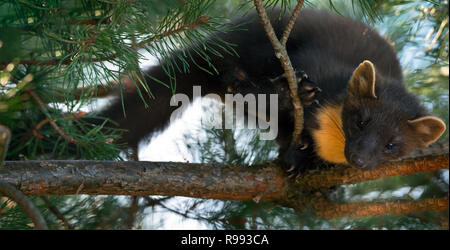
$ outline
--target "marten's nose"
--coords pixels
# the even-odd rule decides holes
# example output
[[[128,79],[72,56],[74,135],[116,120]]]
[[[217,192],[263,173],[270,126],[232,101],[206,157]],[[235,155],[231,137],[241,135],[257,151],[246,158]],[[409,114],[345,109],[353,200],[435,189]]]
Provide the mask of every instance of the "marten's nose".
[[[365,161],[360,155],[356,154],[352,154],[350,160],[352,164],[358,167],[364,167],[366,162]]]

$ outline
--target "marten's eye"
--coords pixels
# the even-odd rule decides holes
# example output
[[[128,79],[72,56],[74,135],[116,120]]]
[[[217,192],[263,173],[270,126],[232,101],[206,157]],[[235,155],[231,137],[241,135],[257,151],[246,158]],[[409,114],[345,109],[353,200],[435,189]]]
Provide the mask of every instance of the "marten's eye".
[[[357,124],[358,128],[362,129],[364,126],[364,122],[362,121],[358,121]]]
[[[360,118],[357,122],[357,127],[360,129],[362,129],[367,125],[368,121],[365,121],[361,119]]]
[[[385,145],[385,152],[389,152],[392,151],[395,146],[395,144],[391,143],[389,143]]]

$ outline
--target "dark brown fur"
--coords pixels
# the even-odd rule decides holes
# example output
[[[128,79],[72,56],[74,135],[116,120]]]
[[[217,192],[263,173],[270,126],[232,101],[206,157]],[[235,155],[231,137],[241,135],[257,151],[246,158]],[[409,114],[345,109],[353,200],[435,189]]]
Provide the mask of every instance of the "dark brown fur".
[[[263,29],[255,15],[250,15],[234,22],[249,22],[243,26],[246,30],[233,31],[226,34],[217,34],[220,38],[237,45],[236,50],[239,57],[226,54],[222,58],[209,53],[214,66],[219,70],[218,74],[209,74],[192,65],[189,73],[176,72],[177,85],[176,92],[186,94],[192,98],[192,85],[201,85],[203,94],[214,93],[221,94],[230,93],[279,94],[279,132],[277,140],[280,145],[280,156],[288,167],[293,166],[297,174],[306,169],[328,165],[316,152],[312,132],[320,128],[321,124],[316,118],[320,108],[330,104],[342,105],[342,114],[339,114],[343,127],[340,131],[345,134],[345,156],[348,162],[363,167],[372,167],[405,154],[414,148],[425,145],[435,139],[442,131],[442,123],[437,119],[414,124],[408,121],[429,116],[426,111],[415,97],[406,90],[403,81],[402,71],[394,50],[387,41],[364,24],[323,11],[304,9],[300,14],[287,43],[287,50],[295,69],[305,71],[312,82],[323,91],[314,95],[320,105],[305,106],[305,127],[302,138],[311,145],[302,150],[289,145],[293,129],[292,105],[283,79],[274,82],[270,80],[281,75],[283,72]],[[155,98],[145,97],[149,107],[145,107],[135,88],[124,93],[124,101],[126,117],[123,116],[122,105],[119,99],[100,114],[118,122],[119,127],[127,130],[120,142],[127,142],[129,146],[136,149],[139,142],[142,138],[158,130],[164,129],[173,110],[177,108],[169,106],[172,90],[146,76],[145,81]],[[143,72],[166,83],[170,81],[161,66],[155,66]],[[280,35],[287,19],[279,20],[276,12],[272,19],[276,32]],[[369,60],[374,66],[374,76],[370,75],[372,68],[361,68],[359,72],[354,70],[365,60]],[[186,50],[202,68],[210,67],[191,50]],[[395,143],[395,148],[388,154],[385,149],[391,143]],[[425,138],[424,131],[433,134]],[[360,122],[367,122],[361,128]]]

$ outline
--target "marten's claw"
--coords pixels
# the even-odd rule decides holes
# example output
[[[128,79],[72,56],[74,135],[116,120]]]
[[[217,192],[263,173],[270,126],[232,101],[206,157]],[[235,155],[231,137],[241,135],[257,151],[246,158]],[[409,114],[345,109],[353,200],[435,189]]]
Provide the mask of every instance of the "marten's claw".
[[[299,84],[299,97],[301,100],[303,105],[306,106],[310,106],[313,104],[318,104],[318,102],[316,98],[316,94],[322,92],[322,89],[321,89],[313,82],[308,79],[310,78],[302,78],[302,79]]]
[[[307,144],[303,144],[305,145],[300,145],[300,149],[299,147],[300,150],[304,150],[308,148],[309,145]]]
[[[286,171],[288,172],[292,172],[296,167],[297,166],[293,165]]]

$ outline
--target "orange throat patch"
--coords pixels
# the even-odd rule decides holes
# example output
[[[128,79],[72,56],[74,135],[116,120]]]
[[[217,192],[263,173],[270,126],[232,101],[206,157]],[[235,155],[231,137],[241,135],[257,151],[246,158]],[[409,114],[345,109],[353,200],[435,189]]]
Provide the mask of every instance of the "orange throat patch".
[[[337,163],[346,164],[347,162],[344,151],[345,149],[345,136],[343,130],[341,115],[342,109],[342,105],[335,105],[329,104],[324,106],[317,111],[317,120],[319,125],[319,129],[313,131],[312,133],[315,144],[315,150],[318,155],[324,160],[333,163]]]

